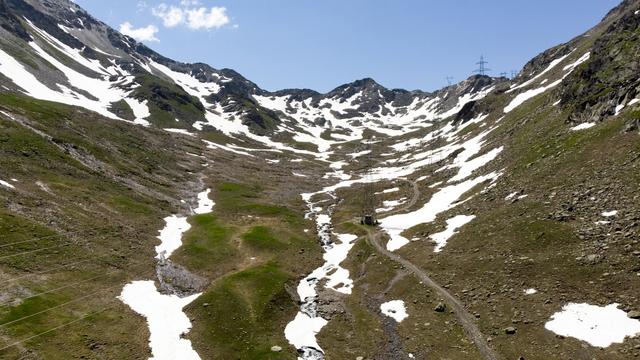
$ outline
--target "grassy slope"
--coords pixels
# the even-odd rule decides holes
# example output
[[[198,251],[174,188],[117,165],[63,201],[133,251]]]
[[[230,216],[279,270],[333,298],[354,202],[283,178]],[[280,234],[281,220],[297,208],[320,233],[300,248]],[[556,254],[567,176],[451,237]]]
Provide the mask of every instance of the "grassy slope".
[[[175,183],[187,183],[193,179],[180,168],[192,160],[182,157],[179,148],[193,150],[192,145],[160,132],[103,119],[81,110],[3,93],[0,97],[0,108],[28,120],[31,126],[47,133],[50,140],[0,114],[0,166],[3,179],[16,178],[15,190],[0,189],[1,212],[0,279],[3,294],[0,307],[2,347],[100,310],[105,310],[90,319],[0,351],[2,358],[66,358],[71,353],[78,356],[108,358],[141,358],[148,352],[144,320],[133,314],[115,299],[125,282],[135,278],[152,276],[154,235],[162,225],[161,218],[175,206],[167,200],[177,196]],[[123,342],[124,333],[129,341]]]

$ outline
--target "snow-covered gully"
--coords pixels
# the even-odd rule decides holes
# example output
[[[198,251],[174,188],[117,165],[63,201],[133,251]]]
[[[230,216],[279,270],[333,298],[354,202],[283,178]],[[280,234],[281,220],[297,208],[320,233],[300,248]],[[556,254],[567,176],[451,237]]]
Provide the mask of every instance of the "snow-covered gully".
[[[285,338],[298,350],[299,360],[319,360],[324,359],[324,353],[317,341],[316,336],[328,322],[318,314],[318,293],[317,286],[320,285],[344,294],[351,294],[353,284],[348,270],[341,267],[340,263],[346,259],[349,252],[353,246],[357,236],[350,234],[334,234],[332,228],[331,217],[335,204],[324,207],[318,205],[322,202],[335,201],[335,196],[333,192],[326,190],[315,193],[302,194],[303,200],[307,203],[309,210],[306,216],[315,218],[319,239],[325,253],[323,257],[326,262],[299,282],[297,289],[301,304],[300,310],[294,319],[285,327]],[[315,203],[311,200],[316,196],[325,196],[325,198]]]
[[[192,347],[191,342],[183,337],[191,328],[191,322],[182,309],[196,299],[201,294],[195,294],[183,297],[173,294],[164,294],[160,292],[154,280],[138,280],[126,285],[118,298],[136,312],[146,318],[150,334],[149,344],[152,352],[151,360],[200,360],[200,356]],[[185,216],[172,215],[164,219],[166,224],[157,238],[162,242],[156,248],[156,259],[161,262],[169,258],[171,254],[181,246],[183,234],[191,228]],[[208,197],[210,189],[198,194],[198,206],[193,212],[197,214],[203,214],[211,212],[214,204]]]

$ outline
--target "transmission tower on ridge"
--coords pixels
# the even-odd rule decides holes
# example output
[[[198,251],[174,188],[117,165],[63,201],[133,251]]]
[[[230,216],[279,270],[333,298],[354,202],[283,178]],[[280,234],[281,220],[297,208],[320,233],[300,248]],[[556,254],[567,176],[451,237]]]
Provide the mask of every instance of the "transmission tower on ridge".
[[[446,77],[447,85],[447,86],[451,86],[453,81],[453,77],[449,76]]]
[[[486,61],[485,60],[483,55],[481,55],[480,60],[480,61],[475,64],[478,65],[478,69],[477,69],[473,72],[476,73],[480,75],[486,75],[487,71],[488,72],[492,70],[488,68],[485,66],[489,63]]]

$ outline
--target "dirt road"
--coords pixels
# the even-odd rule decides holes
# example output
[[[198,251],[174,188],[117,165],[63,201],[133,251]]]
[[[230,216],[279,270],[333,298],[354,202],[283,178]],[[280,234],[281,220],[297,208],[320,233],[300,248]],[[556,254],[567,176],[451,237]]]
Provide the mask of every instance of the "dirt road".
[[[388,251],[382,243],[385,234],[375,227],[368,230],[368,239],[371,244],[379,253],[400,264],[406,269],[417,277],[424,284],[436,292],[442,298],[443,298],[449,307],[453,311],[468,337],[475,345],[484,358],[488,360],[498,360],[500,358],[487,343],[486,338],[477,326],[475,322],[475,318],[467,311],[462,303],[452,294],[429,277],[426,272],[396,253]],[[420,192],[416,182],[404,179],[400,179],[412,184],[413,190],[413,195],[411,200],[403,207],[392,212],[393,213],[408,211],[418,200],[420,196]],[[384,216],[392,214],[388,213]]]

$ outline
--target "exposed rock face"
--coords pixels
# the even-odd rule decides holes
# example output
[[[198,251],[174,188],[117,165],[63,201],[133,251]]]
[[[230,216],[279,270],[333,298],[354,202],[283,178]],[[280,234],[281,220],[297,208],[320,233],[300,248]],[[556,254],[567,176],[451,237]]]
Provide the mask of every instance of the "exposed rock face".
[[[31,37],[24,28],[18,18],[13,14],[12,10],[7,3],[7,0],[0,0],[0,27],[22,39],[26,41],[30,41]]]
[[[604,34],[597,39],[591,51],[590,59],[575,70],[561,86],[560,91],[563,104],[570,107],[572,111],[568,120],[573,123],[592,122],[598,122],[616,114],[618,106],[626,105],[640,94],[640,80],[637,75],[640,70],[640,61],[637,57],[640,47],[640,34],[637,30],[640,26],[640,17],[634,13],[638,10],[638,1],[627,1],[612,11],[606,19],[610,19],[611,23],[605,30]]]
[[[202,291],[207,285],[207,280],[190,272],[185,268],[179,265],[173,263],[169,260],[166,260],[157,262],[156,269],[157,276],[160,283],[159,289],[162,294],[173,294],[183,297],[192,295]]]
[[[572,51],[572,46],[575,40],[568,43],[559,45],[543,52],[535,57],[526,64],[515,79],[518,82],[525,82],[541,72],[550,65],[552,61],[568,54]]]
[[[317,311],[320,316],[326,319],[330,319],[337,315],[345,313],[345,307],[343,301],[343,295],[331,289],[323,288],[319,291],[319,298]]]

